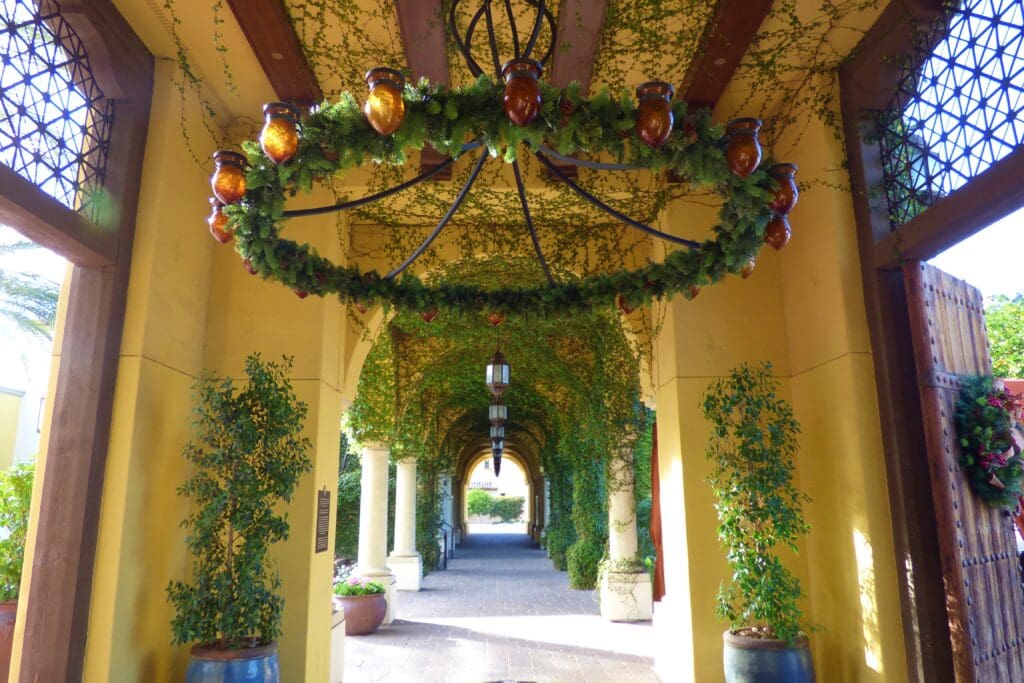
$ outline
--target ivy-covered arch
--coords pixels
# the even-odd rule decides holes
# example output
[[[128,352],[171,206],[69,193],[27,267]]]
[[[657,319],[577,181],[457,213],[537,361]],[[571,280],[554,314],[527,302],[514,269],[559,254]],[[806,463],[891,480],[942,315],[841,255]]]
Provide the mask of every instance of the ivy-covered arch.
[[[483,380],[483,367],[498,347],[512,365],[512,384],[503,396],[511,411],[505,441],[538,467],[550,484],[552,503],[546,522],[549,549],[557,566],[570,568],[573,585],[592,588],[607,540],[605,494],[610,486],[607,475],[608,463],[636,431],[640,370],[640,351],[625,332],[620,312],[610,306],[568,316],[516,316],[493,328],[482,316],[448,312],[428,323],[418,313],[398,313],[376,331],[347,421],[355,440],[388,443],[395,459],[413,456],[419,461],[420,498],[431,499],[439,476],[456,474],[467,447],[487,438],[489,394]],[[474,262],[477,272],[502,281],[529,282],[537,276],[535,263],[496,258]],[[439,497],[430,505],[419,505],[419,512],[430,520],[421,524],[420,548],[434,547],[431,534],[442,509]],[[459,262],[435,274],[442,279],[452,272],[465,279],[469,263]]]

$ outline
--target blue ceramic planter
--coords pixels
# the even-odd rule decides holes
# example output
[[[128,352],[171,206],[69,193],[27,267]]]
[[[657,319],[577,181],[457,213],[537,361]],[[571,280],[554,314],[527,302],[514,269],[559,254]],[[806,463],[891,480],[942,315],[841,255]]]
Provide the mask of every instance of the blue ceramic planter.
[[[199,646],[192,647],[192,659],[185,677],[185,683],[279,683],[280,679],[276,642],[265,646],[240,650],[222,650]]]
[[[726,683],[815,683],[815,676],[807,640],[799,639],[791,648],[785,641],[750,638],[735,635],[727,631],[723,634],[724,646],[724,667]]]

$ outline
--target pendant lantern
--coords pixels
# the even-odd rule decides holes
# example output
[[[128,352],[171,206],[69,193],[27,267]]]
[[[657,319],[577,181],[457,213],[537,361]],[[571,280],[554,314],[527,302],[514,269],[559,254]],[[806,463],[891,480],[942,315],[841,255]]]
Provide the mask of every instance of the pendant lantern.
[[[492,423],[490,430],[490,437],[492,441],[498,439],[504,439],[505,433],[504,423]]]
[[[539,62],[529,59],[512,59],[502,67],[502,76],[505,82],[502,99],[503,110],[510,121],[518,126],[526,126],[535,120],[541,109],[541,94],[538,82],[542,67]]]
[[[636,131],[639,138],[647,145],[652,148],[657,148],[666,143],[672,133],[673,125],[673,115],[671,109],[670,102],[674,94],[674,87],[669,83],[657,81],[651,81],[638,86],[637,90],[638,106],[636,113]]]
[[[510,367],[506,360],[499,350],[497,350],[486,367],[485,376],[485,381],[494,398],[500,398],[510,383]]]
[[[246,159],[241,153],[227,150],[219,150],[213,154],[215,169],[211,177],[211,186],[215,197],[223,204],[233,204],[243,199],[246,189],[245,169]]]
[[[495,400],[490,404],[489,411],[489,421],[492,423],[505,423],[508,419],[508,406],[499,400]]]
[[[365,79],[369,89],[369,94],[364,107],[364,112],[370,125],[381,135],[390,135],[399,129],[405,119],[405,106],[402,94],[405,82],[404,77],[400,71],[383,67],[376,67],[367,73]]]
[[[778,215],[787,215],[795,206],[800,195],[795,181],[795,175],[797,171],[797,165],[790,163],[774,164],[768,172],[778,186],[769,205]]]
[[[265,104],[263,110],[265,121],[260,137],[260,143],[264,152],[270,160],[276,164],[282,164],[291,159],[297,151],[299,139],[296,125],[299,118],[299,112],[297,108],[290,104],[279,102]]]
[[[766,227],[764,238],[765,242],[777,250],[782,249],[789,241],[791,234],[791,228],[788,219],[783,215],[776,214]]]
[[[503,452],[502,449],[492,450],[492,457],[494,473],[497,478],[500,474],[502,455]]]
[[[211,234],[219,243],[224,244],[230,241],[233,237],[233,231],[228,225],[228,218],[222,211],[223,206],[216,198],[211,198],[210,201],[212,207],[211,214],[207,220]]]
[[[761,127],[761,121],[755,118],[740,118],[732,121],[727,125],[727,132],[728,142],[725,155],[728,166],[733,173],[740,178],[746,178],[754,172],[761,162],[762,152],[758,137],[758,133]]]

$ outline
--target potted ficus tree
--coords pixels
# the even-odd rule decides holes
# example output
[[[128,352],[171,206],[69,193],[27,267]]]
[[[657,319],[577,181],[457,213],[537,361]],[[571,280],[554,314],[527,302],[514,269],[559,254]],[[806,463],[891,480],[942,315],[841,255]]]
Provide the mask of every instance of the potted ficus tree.
[[[0,540],[0,681],[7,681],[12,649],[13,637],[23,563],[34,474],[34,463],[17,464],[0,473],[0,526],[6,533],[6,537]]]
[[[271,545],[288,537],[289,525],[280,503],[289,501],[302,475],[310,470],[310,440],[301,436],[308,406],[297,399],[288,378],[292,360],[286,357],[281,363],[265,362],[255,353],[245,360],[246,384],[237,387],[233,380],[206,373],[195,383],[196,406],[193,413],[197,438],[186,446],[184,456],[193,464],[193,473],[178,492],[191,500],[192,508],[182,525],[188,529],[187,545],[192,557],[191,581],[172,581],[166,590],[178,613],[171,623],[174,643],[194,645],[186,682],[279,681],[276,641],[280,634],[283,604],[278,573],[268,553]]]
[[[798,540],[809,531],[801,506],[810,500],[793,485],[794,457],[799,426],[788,403],[777,395],[778,384],[772,375],[770,362],[754,367],[744,364],[710,385],[703,399],[703,413],[713,427],[706,452],[712,466],[708,479],[717,498],[718,535],[725,551],[732,578],[722,583],[718,596],[717,615],[731,623],[724,635],[724,662],[726,683],[806,683],[815,679],[799,602],[803,597],[799,581],[784,565],[778,551],[784,547],[796,553]]]

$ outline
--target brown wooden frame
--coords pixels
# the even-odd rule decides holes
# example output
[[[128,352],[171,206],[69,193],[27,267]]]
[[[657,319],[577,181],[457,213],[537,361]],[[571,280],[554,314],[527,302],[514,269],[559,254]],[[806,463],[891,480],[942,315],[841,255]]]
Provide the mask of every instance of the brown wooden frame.
[[[80,681],[82,676],[98,524],[112,408],[125,309],[134,232],[153,83],[153,57],[109,0],[61,0],[60,11],[85,45],[93,76],[106,96],[116,101],[104,187],[120,210],[110,225],[93,226],[4,167],[0,167],[0,219],[74,263],[67,295],[67,308],[46,458],[39,515],[28,594],[20,671],[20,681]]]
[[[1024,149],[1019,149],[893,233],[883,198],[874,198],[872,190],[883,186],[882,163],[877,145],[865,141],[874,130],[870,111],[887,109],[896,90],[902,64],[912,48],[915,33],[927,29],[943,10],[943,0],[898,0],[889,5],[858,46],[854,56],[841,70],[841,105],[855,212],[864,293],[873,352],[898,570],[909,680],[922,683],[942,683],[955,680],[936,527],[936,513],[932,496],[911,333],[901,264],[905,261],[929,259],[1024,204],[1024,184],[1018,182],[1024,167]]]

